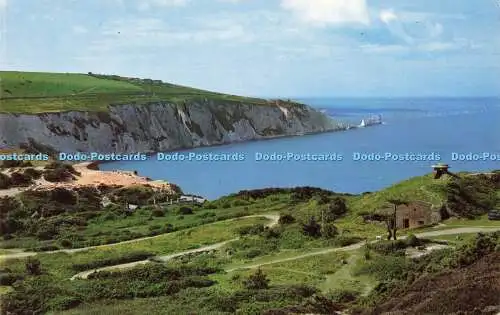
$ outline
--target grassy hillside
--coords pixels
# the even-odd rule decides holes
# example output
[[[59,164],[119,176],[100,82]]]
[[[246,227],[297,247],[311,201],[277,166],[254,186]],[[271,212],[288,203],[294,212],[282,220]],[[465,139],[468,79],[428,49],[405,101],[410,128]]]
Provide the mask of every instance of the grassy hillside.
[[[109,105],[126,104],[146,104],[150,102],[166,101],[178,103],[196,99],[207,99],[216,101],[239,102],[262,105],[268,105],[267,101],[262,99],[242,97],[238,96],[212,92],[163,82],[159,80],[130,78],[113,75],[82,74],[72,73],[51,73],[0,71],[0,112],[23,113],[31,113],[52,112],[73,110],[88,111],[106,111]]]
[[[376,192],[368,193],[351,198],[349,205],[351,210],[356,213],[365,212],[372,212],[387,206],[387,200],[392,199],[403,199],[409,201],[421,201],[428,202],[436,206],[443,204],[446,199],[446,194],[443,189],[451,182],[451,177],[443,177],[438,180],[433,179],[433,174],[428,174],[423,176],[413,177]]]
[[[446,178],[435,180],[429,175],[413,178],[380,191],[362,195],[340,194],[312,187],[272,188],[239,192],[199,206],[162,203],[154,207],[146,190],[108,191],[116,205],[101,207],[96,201],[97,193],[90,191],[79,191],[76,205],[72,194],[61,190],[48,194],[23,193],[16,198],[0,198],[0,217],[4,233],[0,247],[31,247],[45,248],[79,247],[92,244],[112,243],[142,236],[158,235],[156,237],[99,247],[77,252],[39,253],[34,257],[0,258],[0,295],[6,311],[28,314],[35,312],[55,314],[269,314],[312,313],[332,314],[334,310],[353,307],[361,314],[380,314],[372,308],[383,303],[384,310],[395,309],[391,303],[391,296],[405,296],[404,288],[411,284],[418,291],[418,280],[433,277],[444,270],[463,269],[499,249],[500,234],[463,237],[466,240],[452,239],[457,248],[415,261],[404,257],[405,248],[427,246],[430,241],[417,239],[414,235],[406,240],[386,241],[370,244],[364,242],[386,233],[383,225],[364,222],[361,213],[383,207],[387,199],[425,200],[436,204],[447,203],[451,209],[465,217],[483,214],[498,201],[500,174],[460,174],[461,180]],[[87,279],[69,280],[75,273],[144,260],[153,256],[150,263],[121,271],[101,271]],[[204,253],[193,253],[167,261],[160,259],[166,255],[225,241],[221,245]],[[483,216],[477,221],[452,219],[444,222],[450,228],[485,225]],[[268,217],[253,217],[230,221],[224,219],[258,214],[279,215],[273,227],[266,226],[270,221]],[[125,200],[139,204],[143,207],[131,213],[119,207]],[[43,218],[32,215],[36,209],[44,212]],[[439,276],[436,291],[446,290],[447,286],[439,287]],[[452,303],[445,301],[443,308],[453,307]],[[402,230],[400,236],[417,231]],[[477,307],[488,306],[479,301]],[[428,304],[433,307],[439,300]]]

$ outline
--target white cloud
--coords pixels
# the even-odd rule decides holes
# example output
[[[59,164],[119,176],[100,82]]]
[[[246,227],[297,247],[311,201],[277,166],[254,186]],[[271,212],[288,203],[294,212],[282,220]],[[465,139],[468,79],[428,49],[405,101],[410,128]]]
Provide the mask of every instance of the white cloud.
[[[365,0],[281,0],[281,7],[292,12],[305,22],[320,26],[336,24],[353,23],[368,25],[370,22],[367,5]]]
[[[8,0],[0,0],[0,10],[6,8],[8,3]]]
[[[139,4],[138,9],[143,11],[148,10],[155,7],[170,7],[183,6],[187,4],[191,0],[140,0]]]
[[[390,10],[382,10],[380,14],[380,20],[387,24],[391,22],[392,21],[398,20],[398,18],[392,9]]]

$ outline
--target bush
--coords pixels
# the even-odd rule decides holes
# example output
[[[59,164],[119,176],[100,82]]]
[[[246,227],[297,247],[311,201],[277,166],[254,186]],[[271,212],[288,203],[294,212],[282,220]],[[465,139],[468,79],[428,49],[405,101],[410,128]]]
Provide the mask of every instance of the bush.
[[[321,235],[321,226],[318,222],[317,224],[315,217],[311,217],[308,223],[304,224],[303,225],[303,234],[308,236],[315,237],[320,237]]]
[[[326,222],[332,222],[344,215],[347,211],[347,207],[343,198],[337,197],[336,196],[330,204],[329,204],[327,209],[324,214],[325,216],[324,218]]]
[[[28,176],[23,173],[15,172],[13,173],[12,173],[10,177],[10,181],[12,186],[17,186],[19,187],[28,186],[33,183],[32,179]]]
[[[321,231],[321,233],[322,237],[327,238],[333,238],[337,236],[338,234],[338,230],[336,226],[332,223],[326,223],[322,226]]]
[[[71,241],[67,239],[64,239],[60,241],[61,246],[65,248],[71,248],[73,245]]]
[[[261,233],[262,236],[267,239],[274,238],[279,238],[281,235],[283,231],[278,227],[270,227],[272,228],[266,227],[263,233]]]
[[[43,173],[43,172],[33,168],[28,168],[24,170],[24,175],[29,177],[33,179],[40,179]]]
[[[22,167],[24,161],[18,160],[5,160],[3,161],[2,162],[1,167],[6,168]]]
[[[19,280],[22,280],[23,278],[21,275],[8,272],[7,273],[3,272],[0,272],[0,285],[9,286],[13,284],[15,282]]]
[[[77,203],[77,194],[72,191],[68,189],[62,188],[57,187],[50,191],[51,196],[51,200],[58,202],[63,204],[74,205]]]
[[[165,212],[162,209],[156,208],[151,211],[153,212],[151,212],[154,217],[161,217],[165,216]]]
[[[279,218],[279,224],[283,225],[295,223],[295,219],[292,215],[288,214],[281,214]]]
[[[12,183],[9,176],[5,174],[0,172],[0,189],[7,189],[11,187]]]
[[[413,234],[408,235],[408,236],[405,241],[406,241],[407,246],[414,247],[416,247],[422,245],[422,241]]]
[[[267,289],[269,286],[269,280],[259,267],[256,272],[248,277],[248,279],[244,280],[243,283],[246,289],[253,290]]]
[[[250,202],[246,200],[236,199],[238,200],[236,200],[232,203],[233,205],[233,207],[244,206],[246,206],[250,204]]]
[[[249,226],[245,226],[241,227],[238,229],[238,233],[243,236],[246,235],[258,235],[263,232],[264,232],[265,228],[263,224],[254,224],[256,225]]]
[[[42,272],[41,268],[41,264],[39,260],[35,258],[29,257],[28,257],[25,263],[25,265],[26,273],[30,275],[40,275]]]
[[[395,241],[381,241],[371,244],[368,245],[370,250],[371,249],[380,254],[387,255],[389,255],[404,256],[406,247],[408,246],[406,241],[402,240],[399,240]]]
[[[193,214],[193,209],[189,207],[183,206],[179,209],[178,213],[182,215],[186,215]]]
[[[360,294],[361,293],[352,290],[346,289],[340,289],[329,292],[328,295],[327,293],[329,300],[330,298],[333,302],[340,303],[350,303],[356,301]]]
[[[335,244],[338,246],[343,247],[351,245],[358,243],[362,241],[362,238],[356,236],[352,236],[338,235],[334,240]]]
[[[44,179],[50,182],[65,182],[70,180],[73,179],[73,176],[68,170],[60,168],[56,168],[58,169],[48,169],[43,172],[43,175]]]
[[[130,252],[118,257],[114,257],[104,258],[99,260],[95,260],[87,263],[77,263],[72,265],[72,269],[77,272],[94,269],[107,266],[126,263],[144,260],[154,256],[154,254],[150,252],[144,251],[137,251],[133,252]]]

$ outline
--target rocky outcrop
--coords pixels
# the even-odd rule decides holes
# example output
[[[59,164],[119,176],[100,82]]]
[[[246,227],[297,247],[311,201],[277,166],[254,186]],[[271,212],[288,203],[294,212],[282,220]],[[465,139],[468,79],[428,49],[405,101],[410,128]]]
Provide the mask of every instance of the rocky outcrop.
[[[176,104],[160,102],[146,105],[128,105],[110,106],[108,112],[82,112],[76,111],[33,114],[0,114],[0,144],[16,147],[26,143],[36,147],[50,148],[56,151],[74,152],[79,151],[127,153],[136,152],[152,152],[213,145],[282,136],[289,136],[337,130],[344,128],[324,114],[304,105],[279,105],[272,103],[268,105],[256,105],[236,103],[219,103],[206,100],[201,102],[194,102],[183,104]]]

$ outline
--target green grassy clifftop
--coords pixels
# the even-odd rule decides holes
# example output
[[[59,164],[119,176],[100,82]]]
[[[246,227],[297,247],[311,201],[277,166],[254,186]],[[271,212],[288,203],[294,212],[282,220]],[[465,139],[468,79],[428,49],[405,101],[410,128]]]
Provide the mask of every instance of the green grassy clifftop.
[[[35,113],[77,110],[78,111],[106,111],[109,105],[130,104],[144,104],[163,101],[181,104],[186,101],[205,99],[224,102],[233,102],[260,105],[269,105],[268,100],[219,93],[177,85],[163,82],[159,80],[131,78],[114,75],[110,75],[67,73],[0,71],[0,112],[11,113]]]

